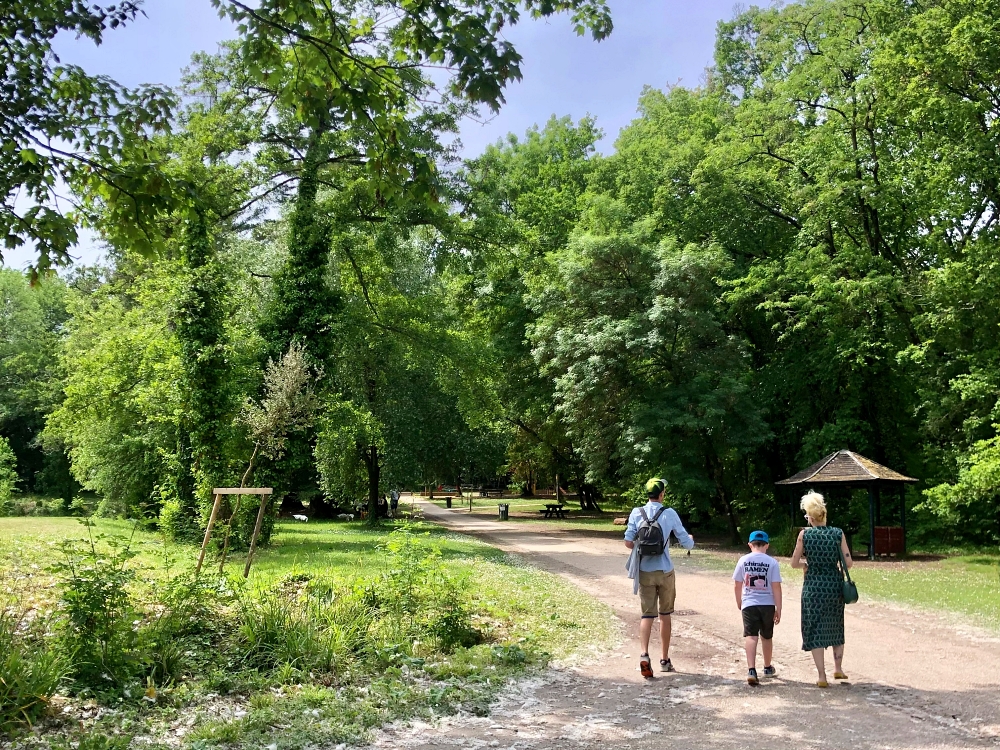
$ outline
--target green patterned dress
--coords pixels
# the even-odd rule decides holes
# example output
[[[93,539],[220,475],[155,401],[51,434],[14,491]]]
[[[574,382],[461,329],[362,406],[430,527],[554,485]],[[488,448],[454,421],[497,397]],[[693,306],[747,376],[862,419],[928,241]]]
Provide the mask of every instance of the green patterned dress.
[[[804,553],[808,563],[805,573],[801,601],[802,607],[801,623],[803,644],[802,649],[807,650],[844,645],[844,603],[838,550],[843,532],[839,528],[821,526],[806,529],[804,533]]]

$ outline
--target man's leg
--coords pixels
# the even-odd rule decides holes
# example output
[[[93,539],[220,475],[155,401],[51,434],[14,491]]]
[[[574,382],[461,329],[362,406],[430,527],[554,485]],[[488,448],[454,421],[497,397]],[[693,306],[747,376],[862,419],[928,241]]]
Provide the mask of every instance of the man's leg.
[[[659,614],[660,629],[662,660],[669,660],[669,650],[672,632],[672,626],[671,615],[667,614]]]
[[[640,624],[640,641],[642,650],[642,654],[649,654],[649,644],[654,617],[643,615]]]
[[[758,642],[758,636],[745,636],[745,652],[749,669],[756,669],[756,654]],[[770,662],[767,656],[767,648],[770,641],[765,640],[765,665],[768,665]]]

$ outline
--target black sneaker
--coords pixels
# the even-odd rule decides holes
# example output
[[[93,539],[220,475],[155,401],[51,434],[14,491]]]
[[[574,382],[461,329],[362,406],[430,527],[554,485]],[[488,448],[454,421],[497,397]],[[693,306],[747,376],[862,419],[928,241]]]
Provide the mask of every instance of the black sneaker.
[[[662,658],[660,661],[660,668],[662,672],[673,672],[676,670],[669,659],[663,660]]]
[[[759,684],[759,681],[756,669],[751,667],[748,671],[747,679],[748,685],[755,686]]]
[[[776,674],[776,669],[772,666],[766,666],[763,670],[763,675],[766,677],[775,677],[777,673]]]

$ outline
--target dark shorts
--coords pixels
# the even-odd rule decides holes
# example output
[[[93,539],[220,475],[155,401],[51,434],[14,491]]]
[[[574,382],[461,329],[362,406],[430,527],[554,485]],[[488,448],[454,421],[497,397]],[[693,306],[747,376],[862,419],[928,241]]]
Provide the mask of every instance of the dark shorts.
[[[745,607],[742,612],[744,631],[744,636],[759,636],[769,640],[773,637],[775,606],[771,605],[756,605]]]

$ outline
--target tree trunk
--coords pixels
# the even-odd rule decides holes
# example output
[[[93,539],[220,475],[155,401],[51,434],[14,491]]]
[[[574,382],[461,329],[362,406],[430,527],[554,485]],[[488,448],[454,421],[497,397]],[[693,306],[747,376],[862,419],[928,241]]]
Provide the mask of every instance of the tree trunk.
[[[581,509],[601,512],[598,503],[600,498],[600,494],[595,485],[584,482],[578,483],[578,489]]]
[[[331,228],[328,220],[318,206],[319,170],[328,157],[323,128],[317,128],[310,136],[302,166],[293,209],[288,222],[288,255],[282,268],[274,275],[271,301],[260,323],[260,333],[266,344],[265,356],[277,361],[285,354],[291,342],[298,341],[304,345],[309,357],[323,365],[332,354],[331,321],[339,308],[340,297],[328,284],[326,276],[329,261]],[[278,494],[303,492],[310,497],[319,491],[318,476],[315,470],[315,429],[289,434],[284,455],[269,467],[268,473]],[[322,516],[327,510],[321,497],[313,514]]]
[[[369,446],[365,452],[364,462],[366,466],[368,477],[368,502],[367,507],[368,523],[373,526],[379,524],[379,496],[380,470],[378,446],[373,444]]]
[[[220,302],[225,292],[225,281],[216,259],[206,217],[200,209],[187,221],[182,249],[182,257],[187,275],[186,286],[176,313],[176,329],[183,371],[183,392],[185,396],[185,414],[180,428],[187,434],[196,497],[200,512],[197,522],[203,529],[212,505],[212,488],[225,483],[225,468],[222,456],[223,429],[231,420],[234,407],[228,386],[229,368],[226,357],[226,341],[223,311]]]

